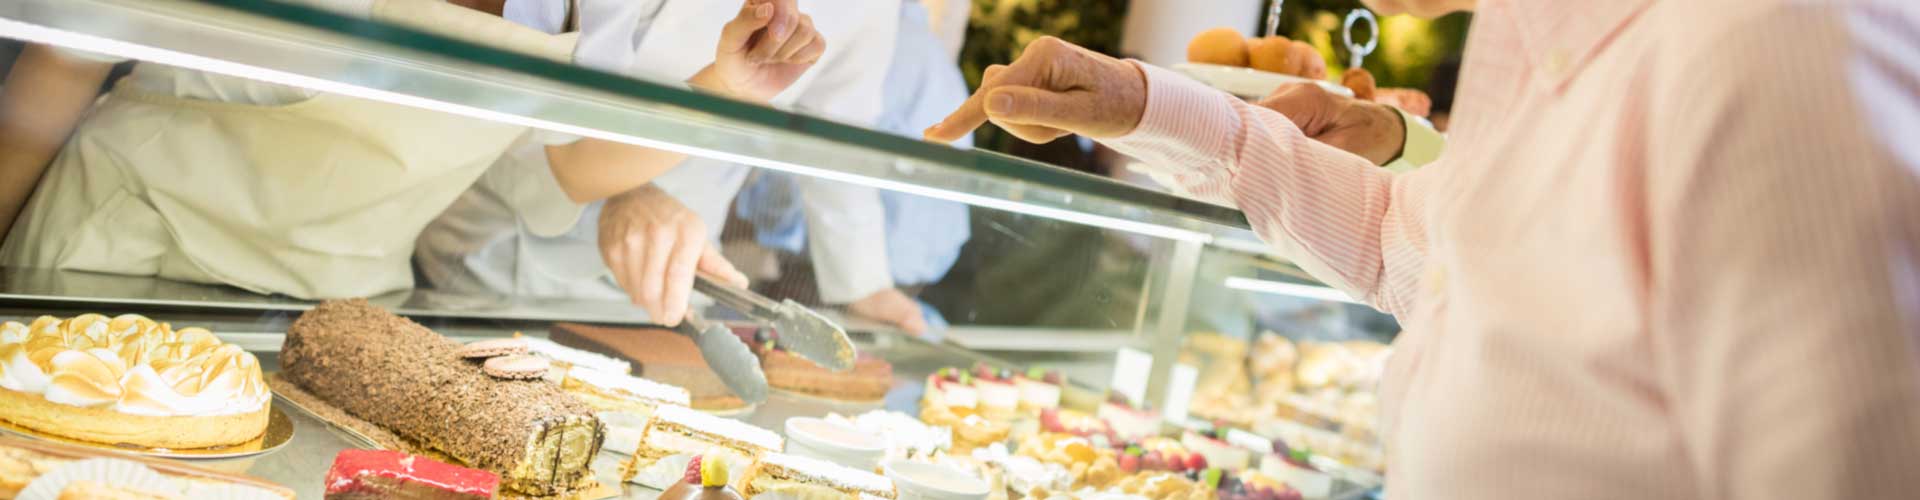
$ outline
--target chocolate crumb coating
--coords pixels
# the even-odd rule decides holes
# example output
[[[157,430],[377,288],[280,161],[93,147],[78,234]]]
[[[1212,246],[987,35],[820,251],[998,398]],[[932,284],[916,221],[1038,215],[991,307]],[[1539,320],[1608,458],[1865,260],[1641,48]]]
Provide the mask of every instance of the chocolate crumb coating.
[[[354,416],[386,428],[399,435],[434,448],[466,464],[500,474],[504,487],[532,495],[549,495],[568,490],[591,475],[588,464],[602,443],[604,428],[588,406],[562,392],[559,386],[541,381],[510,381],[487,377],[476,364],[459,358],[460,344],[359,299],[326,301],[301,316],[289,329],[280,357],[282,378]]]

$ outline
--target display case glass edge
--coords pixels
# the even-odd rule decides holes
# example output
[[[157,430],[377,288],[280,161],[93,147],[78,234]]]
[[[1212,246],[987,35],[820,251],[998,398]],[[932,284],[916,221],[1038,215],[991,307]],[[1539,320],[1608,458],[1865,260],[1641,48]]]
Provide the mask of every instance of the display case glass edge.
[[[135,56],[185,55],[166,64],[218,63],[216,72],[247,72],[247,77],[280,76],[283,83],[437,109],[476,117],[643,145],[835,179],[1159,237],[1208,240],[1214,232],[1244,229],[1248,222],[1239,210],[1121,183],[1117,181],[982,150],[962,150],[612,74],[292,4],[269,1],[205,0],[25,0],[0,27],[6,36],[65,45],[101,39],[120,43],[79,47],[91,50],[119,48],[151,49]]]

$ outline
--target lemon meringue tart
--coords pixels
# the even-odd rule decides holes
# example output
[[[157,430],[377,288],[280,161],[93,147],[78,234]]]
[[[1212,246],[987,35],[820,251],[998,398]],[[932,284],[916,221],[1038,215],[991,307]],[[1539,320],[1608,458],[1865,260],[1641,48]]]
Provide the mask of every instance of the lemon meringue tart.
[[[265,385],[258,359],[237,346],[223,343],[205,328],[173,328],[136,314],[109,318],[93,313],[62,320],[44,315],[28,326],[17,322],[0,323],[0,419],[37,431],[78,440],[156,448],[191,449],[241,444],[261,436],[267,425],[271,393]]]

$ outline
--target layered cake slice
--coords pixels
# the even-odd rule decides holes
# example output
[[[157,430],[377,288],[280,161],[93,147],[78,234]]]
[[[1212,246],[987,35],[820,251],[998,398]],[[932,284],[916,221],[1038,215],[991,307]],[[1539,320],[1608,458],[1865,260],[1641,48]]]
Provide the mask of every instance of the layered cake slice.
[[[692,408],[710,411],[729,411],[747,408],[748,404],[727,388],[717,375],[706,363],[698,348],[691,339],[674,331],[655,328],[615,328],[570,324],[555,325],[550,333],[552,342],[600,353],[609,353],[636,363],[634,374],[647,379],[683,388],[690,392]]]
[[[863,498],[896,499],[895,489],[891,479],[872,473],[810,458],[780,453],[768,453],[760,458],[742,478],[737,481],[738,488],[746,498],[751,499],[763,495],[785,498],[856,500]]]
[[[553,360],[556,366],[569,367],[584,367],[606,372],[631,375],[632,367],[630,362],[602,354],[566,346],[544,338],[516,335],[525,342],[532,353]]]
[[[336,457],[326,476],[324,499],[329,500],[477,500],[494,498],[500,478],[491,472],[446,464],[426,458],[388,450],[342,450]]]
[[[359,299],[326,301],[301,316],[289,329],[282,349],[280,377],[339,410],[466,464],[498,474],[503,488],[527,495],[550,496],[592,486],[588,464],[603,442],[604,428],[589,406],[565,393],[558,385],[541,380],[506,380],[486,375],[479,364],[460,357],[460,344]]]
[[[864,355],[857,358],[853,369],[843,372],[833,372],[789,352],[775,349],[762,350],[762,366],[770,387],[835,400],[866,402],[882,400],[891,388],[893,381],[892,366],[886,361],[870,356]]]
[[[685,389],[620,373],[615,373],[577,366],[565,369],[557,368],[562,388],[598,411],[605,412],[619,412],[631,414],[643,420],[649,417],[660,406],[690,406],[692,395]]]
[[[658,489],[665,489],[681,479],[690,460],[705,453],[709,460],[724,460],[728,471],[743,471],[760,456],[782,449],[783,439],[772,431],[739,421],[711,415],[683,407],[665,406],[658,409],[649,423],[634,454],[623,466],[623,479]]]

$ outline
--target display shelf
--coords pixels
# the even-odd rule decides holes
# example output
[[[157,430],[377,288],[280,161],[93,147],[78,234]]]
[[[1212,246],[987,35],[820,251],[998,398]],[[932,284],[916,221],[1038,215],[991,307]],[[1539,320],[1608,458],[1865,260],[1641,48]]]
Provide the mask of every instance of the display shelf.
[[[1237,210],[1129,185],[1113,180],[981,150],[963,150],[696,92],[677,85],[643,81],[297,5],[257,0],[21,0],[0,8],[0,35],[378,100],[704,156],[1161,237],[1206,240],[1215,232],[1247,227],[1245,217]]]

